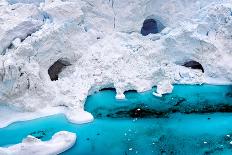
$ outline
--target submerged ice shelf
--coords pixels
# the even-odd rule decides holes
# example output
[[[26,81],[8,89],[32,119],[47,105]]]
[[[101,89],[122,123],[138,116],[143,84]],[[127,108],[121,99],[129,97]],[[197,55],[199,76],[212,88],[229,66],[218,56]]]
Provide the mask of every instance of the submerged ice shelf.
[[[69,123],[64,115],[57,115],[24,122],[14,123],[5,128],[0,129],[0,147],[8,146],[13,144],[20,143],[22,139],[29,135],[34,136],[42,140],[49,140],[53,134],[63,130],[76,133],[78,139],[73,148],[61,154],[66,155],[78,154],[83,155],[97,155],[102,154],[123,155],[128,154],[155,155],[153,154],[161,155],[165,154],[182,155],[204,155],[208,154],[219,155],[217,154],[230,155],[232,152],[232,122],[231,107],[232,103],[231,98],[232,86],[195,85],[176,85],[172,94],[166,95],[162,98],[158,98],[152,95],[152,91],[142,93],[130,92],[126,92],[126,100],[122,101],[115,100],[115,90],[103,90],[88,97],[86,104],[85,109],[90,112],[95,116],[95,120],[90,123],[80,125]],[[173,111],[173,106],[178,108]],[[192,107],[194,110],[189,111]],[[136,111],[140,108],[140,112]],[[202,108],[207,106],[207,109]],[[146,109],[151,111],[144,111]]]

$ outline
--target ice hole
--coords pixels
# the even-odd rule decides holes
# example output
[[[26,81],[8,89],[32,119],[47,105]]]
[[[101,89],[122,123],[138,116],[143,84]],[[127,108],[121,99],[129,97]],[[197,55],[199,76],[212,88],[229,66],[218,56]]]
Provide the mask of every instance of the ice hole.
[[[51,80],[54,81],[58,80],[59,76],[59,75],[62,71],[63,69],[70,65],[71,65],[68,61],[61,59],[57,60],[48,70],[48,73],[50,77]]]
[[[160,21],[152,19],[146,19],[143,23],[143,27],[141,29],[141,33],[143,36],[147,36],[149,34],[155,34],[161,32],[165,27]]]

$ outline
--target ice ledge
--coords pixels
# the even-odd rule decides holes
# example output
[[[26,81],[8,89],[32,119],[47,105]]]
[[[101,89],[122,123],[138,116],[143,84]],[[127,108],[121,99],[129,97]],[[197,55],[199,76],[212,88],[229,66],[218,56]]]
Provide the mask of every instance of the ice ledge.
[[[28,112],[18,111],[7,106],[0,106],[0,128],[2,128],[6,127],[11,124],[15,122],[22,121],[26,121],[49,116],[59,114],[64,114],[70,123],[80,124],[92,122],[94,119],[92,115],[92,114],[83,110],[72,108],[74,109],[68,109],[60,107],[49,107],[43,108],[39,110],[31,112]]]
[[[77,124],[80,124],[92,122],[94,119],[94,118],[91,113],[87,112],[83,110],[78,110],[76,111],[71,111],[67,113],[66,112],[66,116],[69,121],[69,122]]]
[[[64,131],[60,131],[52,136],[52,139],[48,141],[42,141],[34,137],[29,135],[20,143],[9,147],[3,148],[5,147],[0,147],[0,154],[3,155],[31,155],[29,154],[38,155],[52,155],[59,154],[65,151],[70,148],[75,144],[76,138],[76,134],[70,132]]]

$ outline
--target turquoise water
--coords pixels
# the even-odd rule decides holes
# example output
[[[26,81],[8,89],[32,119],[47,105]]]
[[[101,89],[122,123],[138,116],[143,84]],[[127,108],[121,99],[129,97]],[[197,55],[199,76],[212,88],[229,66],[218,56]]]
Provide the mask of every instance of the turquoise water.
[[[166,116],[171,113],[177,112],[186,113],[198,113],[221,112],[232,112],[232,86],[226,86],[204,85],[176,85],[174,88],[173,93],[166,95],[161,98],[152,96],[152,92],[157,88],[153,88],[153,90],[142,93],[138,93],[133,91],[126,93],[126,100],[115,100],[115,91],[107,90],[98,93],[89,97],[86,102],[85,109],[93,114],[95,118],[99,118],[106,117],[112,118],[134,116],[133,113],[138,107],[142,112],[141,117],[162,117]]]
[[[92,112],[96,118],[92,123],[80,125],[69,123],[63,115],[57,115],[38,119],[30,121],[14,123],[7,127],[0,130],[0,146],[5,146],[21,142],[23,138],[30,134],[44,140],[50,139],[53,134],[59,131],[64,130],[77,133],[77,142],[71,149],[61,154],[64,155],[128,155],[132,154],[151,155],[197,155],[195,154],[204,155],[232,155],[232,146],[230,143],[232,140],[232,117],[230,105],[231,105],[232,91],[231,86],[211,86],[207,85],[201,86],[183,86],[176,86],[173,94],[167,95],[163,98],[158,98],[151,95],[151,91],[143,93],[129,92],[126,94],[127,100],[123,101],[116,101],[114,98],[115,92],[111,90],[105,90],[89,97],[85,105],[86,110]],[[204,101],[207,106],[204,108]],[[141,109],[139,112],[134,109]],[[209,114],[206,110],[210,110]]]

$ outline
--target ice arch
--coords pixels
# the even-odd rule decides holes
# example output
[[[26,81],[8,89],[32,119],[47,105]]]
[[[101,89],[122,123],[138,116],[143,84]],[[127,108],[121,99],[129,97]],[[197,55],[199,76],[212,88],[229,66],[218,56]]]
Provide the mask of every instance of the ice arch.
[[[188,61],[183,64],[183,66],[193,69],[198,69],[202,71],[204,74],[204,69],[202,65],[198,62],[193,60],[189,61]]]
[[[143,36],[147,36],[149,34],[155,34],[160,32],[166,27],[158,20],[156,20],[152,18],[150,18],[146,19],[143,23],[143,25],[141,29],[141,33]]]
[[[65,67],[69,66],[70,65],[71,65],[69,61],[62,59],[57,60],[48,70],[48,73],[50,77],[51,80],[54,81],[58,80],[59,75]]]

